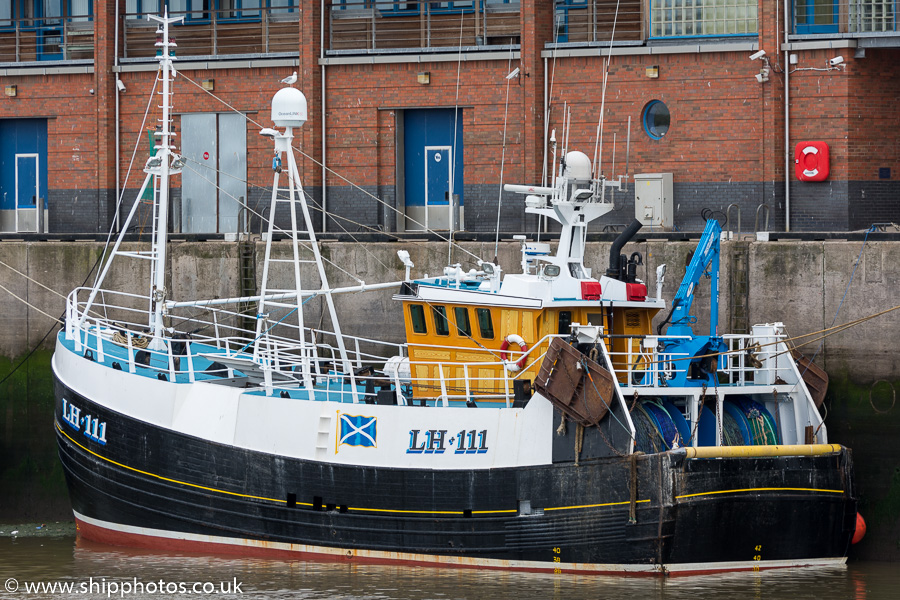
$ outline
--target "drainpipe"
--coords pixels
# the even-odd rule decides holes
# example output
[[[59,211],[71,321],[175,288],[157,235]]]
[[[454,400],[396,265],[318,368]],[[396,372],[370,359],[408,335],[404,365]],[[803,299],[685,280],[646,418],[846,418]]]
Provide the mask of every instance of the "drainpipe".
[[[117,234],[120,230],[119,198],[121,197],[120,166],[120,99],[118,59],[118,44],[119,34],[120,4],[117,0],[115,4],[114,45],[114,62],[115,82],[114,86],[115,90],[115,172],[116,187],[115,208],[115,229]]]
[[[784,0],[784,42],[785,46],[784,55],[784,74],[785,90],[784,95],[785,101],[784,108],[785,134],[785,209],[785,231],[790,232],[790,176],[791,164],[790,137],[789,80],[790,65],[789,56],[789,45],[788,36],[790,24],[789,4],[788,0]]]
[[[321,204],[322,212],[322,232],[327,232],[327,195],[326,138],[326,66],[324,62],[325,20],[325,0],[321,0],[320,7],[320,57],[321,79],[321,161],[322,165],[321,170],[321,176],[322,180],[321,184],[322,194]]]

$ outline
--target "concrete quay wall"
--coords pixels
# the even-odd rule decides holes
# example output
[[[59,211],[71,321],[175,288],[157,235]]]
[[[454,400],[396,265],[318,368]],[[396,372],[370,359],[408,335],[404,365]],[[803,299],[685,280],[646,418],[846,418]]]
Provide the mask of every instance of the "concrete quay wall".
[[[868,242],[863,250],[860,243],[827,241],[805,242],[731,242],[722,243],[719,314],[719,332],[729,332],[740,272],[733,271],[734,254],[739,251],[748,252],[748,323],[784,322],[792,336],[816,332],[877,313],[899,304],[895,292],[900,281],[900,242]],[[30,350],[53,325],[50,316],[62,315],[65,305],[64,296],[87,279],[88,285],[95,279],[91,271],[102,250],[102,245],[88,242],[4,242],[0,244],[0,314],[0,357],[15,358]],[[827,370],[862,384],[899,376],[900,362],[892,344],[900,330],[900,311],[895,311],[825,338],[818,353],[820,335],[811,336],[802,341],[817,340],[803,349]],[[337,242],[320,244],[332,286],[357,285],[357,279],[370,283],[402,280],[404,271],[395,251],[406,248],[415,264],[412,277],[440,273],[449,260],[446,244],[408,241],[365,245]],[[240,296],[238,244],[225,242],[183,243],[170,246],[169,298],[178,300]],[[334,296],[344,332],[397,343],[403,341],[400,304],[391,300],[394,289]],[[670,301],[676,292],[695,242],[650,241],[626,245],[624,253],[640,252],[645,260],[637,275],[648,283],[649,294],[656,294],[656,266],[668,264],[662,296]],[[104,287],[145,295],[150,277],[149,262],[124,258],[113,264]],[[467,269],[475,266],[475,256],[491,258],[495,251],[492,243],[462,243],[449,259]],[[708,280],[702,279],[695,292],[694,313],[700,318],[694,332],[707,333],[710,295]],[[516,242],[501,242],[499,249],[500,263],[507,274],[520,271],[521,254]],[[584,261],[598,275],[607,268],[609,243],[590,243]],[[288,270],[283,266],[272,274],[277,287],[294,287]],[[307,324],[319,322],[322,301],[310,302]],[[318,277],[312,264],[301,269],[309,287],[318,287]],[[261,277],[265,243],[256,244],[257,282]],[[288,258],[291,251],[288,243],[273,244],[273,253]]]

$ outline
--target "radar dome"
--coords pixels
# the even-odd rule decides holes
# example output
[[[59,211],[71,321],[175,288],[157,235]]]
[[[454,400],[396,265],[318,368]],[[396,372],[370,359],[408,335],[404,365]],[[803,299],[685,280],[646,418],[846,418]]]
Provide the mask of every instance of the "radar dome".
[[[291,87],[285,87],[278,91],[273,98],[271,116],[275,125],[285,127],[300,127],[307,121],[307,101],[303,93],[298,89]]]
[[[579,180],[590,180],[592,175],[591,162],[587,155],[579,151],[571,151],[566,154],[565,161],[565,176],[570,179]]]

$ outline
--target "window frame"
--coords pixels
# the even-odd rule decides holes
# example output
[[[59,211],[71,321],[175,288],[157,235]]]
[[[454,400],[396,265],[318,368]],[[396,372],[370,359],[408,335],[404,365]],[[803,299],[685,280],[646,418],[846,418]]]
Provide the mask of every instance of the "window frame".
[[[421,335],[428,335],[427,319],[425,317],[424,305],[420,304],[409,304],[409,315],[412,334]],[[421,326],[422,331],[419,331],[419,327],[417,325]]]
[[[431,305],[433,322],[435,329],[435,335],[445,337],[450,335],[450,323],[447,315],[446,306],[442,305]]]
[[[759,35],[759,5],[757,0],[743,0],[744,4],[739,6],[735,4],[724,6],[714,4],[723,0],[693,0],[693,6],[667,6],[663,5],[664,0],[649,0],[647,6],[649,27],[646,40],[713,38],[755,37]],[[655,21],[658,13],[669,14],[684,14],[714,12],[722,10],[726,16],[729,9],[744,9],[748,11],[755,11],[752,17],[746,15],[742,17],[713,16],[712,18],[701,17],[690,21],[694,29],[692,33],[679,33],[674,30],[684,23],[675,18],[663,19]],[[697,29],[701,28],[708,23],[724,23],[753,20],[756,24],[754,29],[743,32],[726,32],[696,33]],[[655,30],[658,22],[662,31],[656,35]],[[667,26],[672,28],[671,32],[665,32]]]
[[[454,325],[457,331],[457,335],[468,338],[472,336],[471,324],[467,307],[461,306],[455,306],[453,309],[453,314],[455,322]],[[459,316],[462,315],[462,320]],[[460,321],[464,322],[462,325]]]
[[[492,310],[491,309],[478,307],[476,310],[476,318],[478,322],[479,332],[482,339],[489,340],[495,339],[495,330],[493,324]],[[487,329],[485,326],[485,321],[484,317],[486,314],[487,322],[486,321]]]
[[[652,139],[658,141],[666,137],[671,127],[671,111],[664,101],[657,99],[653,99],[646,104],[642,110],[641,121],[645,133]],[[657,105],[661,105],[666,111],[669,116],[669,122],[666,127],[666,129],[662,134],[658,135],[652,132],[648,120],[652,107]]]

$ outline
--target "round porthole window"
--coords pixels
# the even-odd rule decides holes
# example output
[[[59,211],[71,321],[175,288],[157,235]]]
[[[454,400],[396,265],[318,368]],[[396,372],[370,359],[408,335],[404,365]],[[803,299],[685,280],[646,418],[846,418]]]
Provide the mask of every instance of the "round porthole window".
[[[663,138],[669,130],[670,120],[670,115],[668,107],[662,102],[658,100],[653,100],[646,105],[644,109],[642,118],[645,131],[651,138],[658,140]]]

